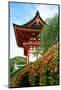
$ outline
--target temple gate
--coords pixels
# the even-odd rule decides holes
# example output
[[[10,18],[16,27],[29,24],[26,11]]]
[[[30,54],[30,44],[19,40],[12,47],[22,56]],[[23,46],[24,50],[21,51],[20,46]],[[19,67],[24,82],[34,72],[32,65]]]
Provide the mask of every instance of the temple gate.
[[[24,55],[27,56],[27,63],[29,63],[30,52],[35,51],[36,48],[40,46],[41,42],[40,44],[40,38],[38,36],[42,29],[46,23],[44,22],[40,16],[39,12],[37,10],[35,17],[31,20],[25,24],[23,25],[19,25],[13,24],[14,28],[14,29],[16,40],[18,47],[20,47],[24,48]],[[38,60],[38,55],[37,58]]]

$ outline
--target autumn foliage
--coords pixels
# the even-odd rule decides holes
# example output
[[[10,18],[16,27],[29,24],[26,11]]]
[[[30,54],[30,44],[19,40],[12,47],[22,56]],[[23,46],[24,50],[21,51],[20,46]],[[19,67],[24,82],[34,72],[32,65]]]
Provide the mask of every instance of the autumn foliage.
[[[43,56],[43,58],[39,58],[39,60],[37,60],[34,62],[29,64],[24,68],[22,70],[18,71],[18,73],[10,79],[10,87],[27,87],[31,86],[29,87],[33,86],[37,86],[52,85],[58,85],[59,83],[59,61],[58,61],[59,59],[58,56],[59,58],[58,53],[59,46],[57,42],[56,44],[55,44],[47,50],[47,51]]]

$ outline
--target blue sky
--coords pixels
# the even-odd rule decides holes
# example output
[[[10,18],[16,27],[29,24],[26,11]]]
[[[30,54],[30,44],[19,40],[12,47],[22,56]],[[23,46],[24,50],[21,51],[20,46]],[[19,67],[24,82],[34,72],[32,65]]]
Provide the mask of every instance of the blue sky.
[[[26,4],[22,3],[15,3],[11,2],[10,5],[10,58],[12,58],[16,56],[20,56],[18,55],[23,56],[24,52],[23,54],[23,49],[22,48],[18,48],[18,46],[17,46],[14,32],[12,23],[14,23],[20,25],[21,25],[27,22],[33,18],[34,17],[37,10],[39,11],[40,15],[44,21],[45,20],[48,18],[52,17],[56,14],[58,14],[58,6],[56,5],[51,5],[37,4],[31,4],[27,3],[29,4],[24,3]]]

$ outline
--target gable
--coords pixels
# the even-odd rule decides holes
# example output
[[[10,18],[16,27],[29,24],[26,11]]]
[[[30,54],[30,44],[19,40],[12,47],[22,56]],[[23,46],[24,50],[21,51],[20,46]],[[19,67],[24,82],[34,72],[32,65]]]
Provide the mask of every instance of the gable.
[[[21,26],[31,27],[36,28],[41,28],[46,24],[42,19],[40,16],[39,12],[37,10],[35,17],[31,20],[25,24]]]

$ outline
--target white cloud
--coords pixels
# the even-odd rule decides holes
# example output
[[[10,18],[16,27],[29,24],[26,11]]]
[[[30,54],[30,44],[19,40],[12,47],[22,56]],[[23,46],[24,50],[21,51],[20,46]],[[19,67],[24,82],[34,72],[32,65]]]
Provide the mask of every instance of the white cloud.
[[[47,18],[49,18],[53,16],[57,13],[58,13],[58,6],[54,5],[39,5],[37,8],[37,9],[40,13],[40,16],[45,20]]]

